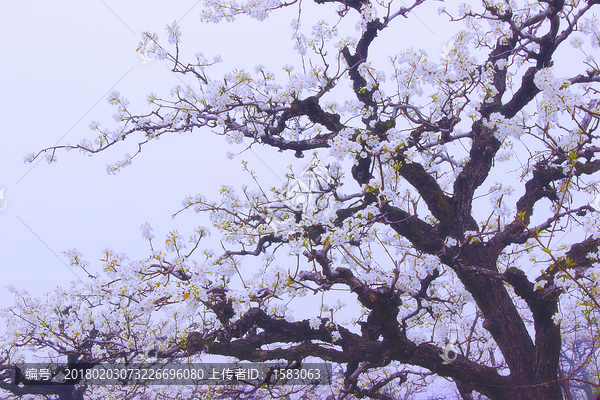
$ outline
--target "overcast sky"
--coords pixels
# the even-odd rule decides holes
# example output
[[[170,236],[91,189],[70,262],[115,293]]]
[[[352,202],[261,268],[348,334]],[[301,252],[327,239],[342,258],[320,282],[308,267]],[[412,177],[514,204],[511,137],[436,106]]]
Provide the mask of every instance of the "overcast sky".
[[[243,67],[251,70],[257,63],[279,72],[284,64],[297,64],[299,59],[292,50],[290,22],[295,12],[284,12],[261,23],[244,19],[232,24],[201,24],[199,16],[202,4],[196,1],[61,1],[4,2],[0,14],[0,35],[2,54],[0,61],[0,189],[4,189],[4,200],[0,202],[0,238],[1,270],[0,307],[11,305],[12,297],[3,287],[9,284],[41,293],[85,275],[81,270],[70,271],[61,252],[76,247],[92,263],[97,262],[105,246],[129,254],[131,258],[143,258],[148,248],[140,233],[140,224],[150,221],[158,238],[176,227],[188,238],[194,226],[206,223],[190,212],[172,220],[171,215],[179,209],[183,197],[201,192],[211,199],[218,199],[218,185],[248,183],[248,176],[240,173],[240,159],[248,160],[267,187],[278,185],[285,171],[284,166],[296,161],[291,154],[256,148],[233,160],[226,159],[226,152],[236,150],[208,130],[170,136],[146,146],[131,166],[115,176],[106,174],[106,164],[121,160],[124,154],[136,151],[136,143],[130,142],[94,157],[87,157],[75,151],[58,153],[58,163],[49,165],[44,161],[24,164],[23,159],[28,153],[57,144],[76,144],[83,138],[94,138],[88,127],[93,119],[103,127],[116,128],[112,115],[116,110],[105,101],[109,92],[116,89],[131,102],[132,110],[147,111],[146,95],[152,91],[167,99],[169,89],[181,83],[164,62],[156,61],[144,65],[136,50],[143,31],[157,32],[166,45],[165,25],[177,20],[183,34],[181,46],[184,55],[203,51],[208,58],[220,53],[224,61],[212,74],[218,78],[227,70]],[[440,31],[436,9],[440,2],[420,8],[407,20],[394,21],[406,25],[405,35],[384,37],[373,51],[388,55],[401,51],[410,43],[415,47],[426,47],[434,54],[439,54],[451,33]],[[321,15],[304,15],[314,20]],[[353,30],[343,35],[357,35]]]

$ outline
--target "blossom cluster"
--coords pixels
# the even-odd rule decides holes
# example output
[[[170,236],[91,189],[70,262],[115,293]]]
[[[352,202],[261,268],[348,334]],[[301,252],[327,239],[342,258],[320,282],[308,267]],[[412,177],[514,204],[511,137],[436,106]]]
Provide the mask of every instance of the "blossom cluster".
[[[361,10],[361,15],[359,20],[356,24],[356,31],[362,31],[366,30],[368,23],[375,20],[377,17],[377,9],[373,4],[369,2],[370,3],[363,3]]]
[[[277,0],[249,0],[244,3],[239,3],[234,0],[205,0],[203,9],[200,15],[202,21],[207,22],[217,23],[224,19],[226,22],[233,22],[238,15],[246,15],[254,19],[261,21],[265,20],[273,9],[280,7],[281,3]]]
[[[537,72],[534,80],[535,84],[542,92],[542,98],[538,105],[538,126],[545,126],[548,124],[556,124],[560,115],[566,113],[570,114],[574,112],[575,108],[582,105],[580,96],[570,90],[570,83],[564,79],[559,79],[554,76],[553,68],[549,67]]]
[[[126,154],[124,159],[113,164],[107,164],[107,173],[111,175],[116,175],[117,172],[120,172],[121,168],[131,165],[133,156]]]
[[[166,29],[168,33],[168,40],[170,44],[178,44],[181,40],[181,33],[178,25],[175,21],[172,25],[167,25]]]

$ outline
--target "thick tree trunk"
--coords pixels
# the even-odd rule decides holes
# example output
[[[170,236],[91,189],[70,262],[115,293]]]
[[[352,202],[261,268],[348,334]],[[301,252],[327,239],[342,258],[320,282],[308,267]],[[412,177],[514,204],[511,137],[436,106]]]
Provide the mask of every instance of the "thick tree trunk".
[[[532,283],[528,281],[524,273],[516,268],[512,268],[504,274],[499,275],[494,256],[488,252],[485,245],[472,244],[465,248],[462,261],[471,265],[456,264],[455,270],[468,291],[472,294],[485,319],[483,327],[489,331],[498,345],[510,370],[510,379],[513,389],[508,397],[490,397],[494,399],[534,399],[563,400],[563,395],[557,380],[558,365],[561,345],[560,329],[552,320],[552,315],[557,311],[557,302],[560,289],[551,287],[547,290],[534,291]],[[525,324],[505,286],[507,280],[514,288],[516,293],[527,302],[533,315],[536,334],[534,344]]]

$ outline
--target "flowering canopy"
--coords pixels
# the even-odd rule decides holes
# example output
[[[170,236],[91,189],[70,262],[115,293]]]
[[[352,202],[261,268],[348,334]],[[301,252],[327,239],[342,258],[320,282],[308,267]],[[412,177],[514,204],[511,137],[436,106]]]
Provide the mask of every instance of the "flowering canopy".
[[[343,368],[330,388],[276,389],[319,397],[389,399],[435,393],[434,381],[451,380],[464,400],[477,392],[491,399],[555,399],[591,392],[599,378],[598,288],[599,204],[590,202],[597,195],[600,68],[593,55],[600,43],[596,0],[484,1],[482,5],[439,9],[453,24],[463,24],[439,62],[426,52],[388,42],[389,62],[379,64],[368,53],[382,31],[398,29],[425,0],[416,0],[411,6],[382,1],[315,0],[315,5],[271,0],[246,2],[206,0],[202,19],[208,22],[233,21],[242,14],[262,21],[284,7],[298,7],[298,17],[292,22],[293,42],[303,67],[283,66],[286,82],[261,65],[252,72],[236,69],[219,79],[210,74],[210,66],[222,60],[198,53],[193,61],[180,59],[181,33],[176,23],[167,28],[172,51],[163,48],[156,34],[146,33],[140,47],[173,64],[172,71],[197,78],[197,86],[175,87],[167,100],[152,93],[147,99],[153,111],[138,115],[117,91],[108,96],[121,127],[113,132],[94,122],[95,140],[48,148],[27,157],[28,162],[43,155],[53,163],[60,148],[95,154],[124,141],[139,141],[139,147],[170,133],[210,129],[234,144],[271,147],[299,158],[315,150],[321,171],[309,173],[317,187],[294,178],[281,189],[222,187],[219,202],[197,195],[185,198],[181,212],[208,213],[223,243],[224,251],[202,250],[202,241],[210,232],[200,226],[189,239],[174,230],[166,236],[164,248],[157,248],[150,224],[141,227],[152,252],[139,261],[109,249],[102,255],[103,273],[94,273],[76,250],[65,252],[72,264],[89,272],[89,281],[47,296],[45,302],[17,290],[15,306],[5,311],[10,329],[2,345],[7,364],[18,359],[23,349],[45,349],[55,358],[93,363],[110,360],[135,361],[152,345],[159,360],[181,361],[201,359],[206,353],[253,361],[318,359],[339,364]],[[326,294],[333,300],[338,289],[352,293],[356,311],[351,321],[338,318],[343,303],[324,305],[309,320],[294,317],[294,300]],[[168,388],[171,397],[227,395],[242,398],[272,394],[275,388]],[[16,394],[54,394],[64,396],[105,396],[100,388],[45,388],[41,393],[4,382],[0,386]],[[315,7],[332,15],[304,32],[301,25],[302,8]],[[450,336],[458,357],[449,363],[442,356]],[[111,175],[132,162],[139,152],[107,168]],[[355,23],[356,36],[337,37],[348,20]],[[306,195],[300,208],[291,203],[289,193]],[[153,396],[147,387],[135,387],[141,399]],[[352,179],[359,188],[355,193],[344,191]],[[570,44],[572,57],[557,57]],[[247,260],[262,256],[260,268]],[[343,168],[345,159],[354,163],[348,171]],[[559,232],[571,233],[560,241]]]

